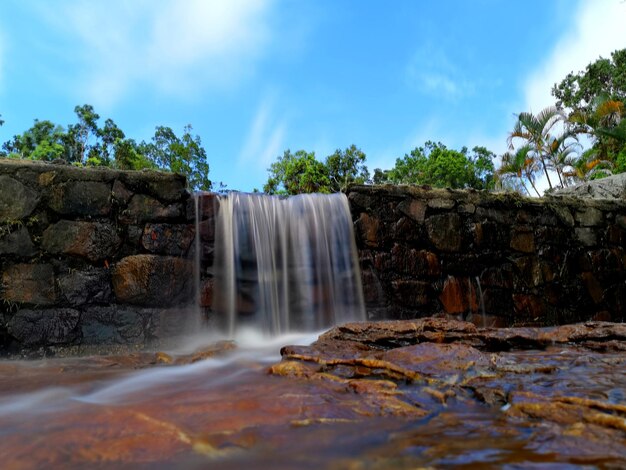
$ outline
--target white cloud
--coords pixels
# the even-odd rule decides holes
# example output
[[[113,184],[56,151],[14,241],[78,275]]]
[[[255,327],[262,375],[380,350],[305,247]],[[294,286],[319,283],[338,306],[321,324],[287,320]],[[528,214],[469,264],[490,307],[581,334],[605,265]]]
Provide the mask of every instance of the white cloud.
[[[417,50],[407,67],[406,74],[409,84],[417,87],[417,89],[426,94],[436,94],[440,97],[448,99],[456,99],[467,95],[473,92],[473,84],[463,77],[459,70],[448,57],[444,51],[439,47],[431,45],[426,45]]]
[[[3,64],[4,48],[4,43],[3,38],[2,31],[0,31],[0,90],[2,90],[3,80],[3,70],[4,62]]]
[[[582,0],[580,4],[569,29],[558,39],[546,58],[530,75],[526,82],[525,89],[525,103],[526,109],[535,113],[548,106],[553,105],[555,101],[551,94],[551,89],[554,84],[559,82],[570,72],[576,73],[585,69],[588,64],[596,60],[601,56],[607,59],[612,51],[626,47],[626,2],[619,0]]]
[[[248,133],[241,150],[238,161],[239,167],[248,167],[252,165],[264,171],[268,168],[271,163],[281,152],[283,148],[287,126],[283,120],[279,121],[274,118],[274,98],[268,97],[261,102],[252,121]]]
[[[83,75],[77,78],[84,81],[87,94],[96,104],[113,102],[135,89],[148,86],[189,98],[202,87],[209,85],[227,87],[238,82],[237,78],[246,75],[262,53],[270,38],[267,16],[273,0],[190,0],[183,2],[172,0],[149,1],[145,0],[96,2],[76,0],[62,5],[41,7],[39,11],[52,26],[68,35],[72,50],[67,52],[77,64]]]

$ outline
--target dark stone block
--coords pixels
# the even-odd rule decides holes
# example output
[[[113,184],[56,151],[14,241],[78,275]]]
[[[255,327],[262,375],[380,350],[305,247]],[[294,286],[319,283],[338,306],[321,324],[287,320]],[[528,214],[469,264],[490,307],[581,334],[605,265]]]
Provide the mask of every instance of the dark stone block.
[[[144,317],[140,314],[139,310],[126,307],[110,306],[106,307],[91,307],[83,313],[80,325],[83,340],[83,344],[140,344],[144,342],[145,338],[145,332]]]
[[[379,220],[375,217],[363,212],[359,217],[355,224],[356,234],[365,245],[369,247],[376,247],[379,243]]]
[[[27,228],[21,225],[16,228],[9,228],[5,229],[0,226],[0,255],[13,255],[23,257],[33,256],[36,252],[35,246],[33,244]]]
[[[422,276],[436,277],[440,275],[441,271],[441,267],[437,255],[431,252],[424,250],[418,250],[413,248],[409,248],[404,245],[395,244],[391,251],[391,267],[397,272],[403,274],[410,274],[416,277],[424,277]]]
[[[31,214],[38,204],[40,197],[38,193],[23,184],[19,181],[7,175],[0,175],[0,223],[12,222],[26,218]]]
[[[112,191],[111,195],[113,200],[120,205],[126,205],[130,200],[134,193],[128,189],[118,178],[113,184]]]
[[[80,313],[76,310],[65,308],[57,308],[59,309],[36,310],[19,310],[11,319],[8,323],[8,331],[12,336],[26,346],[61,344],[69,344],[77,341],[80,337],[80,333],[77,327],[80,317]]]
[[[109,271],[103,268],[101,269],[91,268],[87,270],[74,271],[59,277],[58,281],[61,294],[71,306],[77,306],[96,303],[103,304],[109,303],[112,299],[112,293],[110,275]]]
[[[83,257],[93,262],[103,260],[112,257],[120,246],[121,241],[114,228],[110,223],[62,220],[51,226],[43,233],[42,244],[43,249],[52,254],[63,254]]]
[[[415,222],[420,224],[424,222],[427,208],[428,205],[426,201],[422,201],[414,199],[408,199],[401,202],[397,207],[399,211],[411,219]]]
[[[193,262],[181,258],[151,255],[136,255],[124,258],[114,266],[112,273],[112,282],[115,295],[118,301],[125,303],[148,306],[168,306],[188,304],[194,301],[193,292]]]
[[[393,301],[405,307],[416,308],[424,307],[430,303],[434,297],[434,293],[432,289],[431,283],[427,282],[412,280],[396,280],[392,282]]]
[[[186,254],[195,236],[195,230],[192,225],[168,224],[146,224],[141,241],[142,247],[151,253],[178,256]]]
[[[166,205],[151,197],[141,194],[135,194],[132,198],[126,209],[120,214],[119,221],[125,224],[144,224],[148,222],[175,222],[182,218],[184,214],[184,207],[181,203]]]
[[[429,238],[435,247],[440,250],[448,252],[456,252],[460,250],[462,243],[462,222],[460,216],[454,212],[448,214],[434,215],[426,219],[426,226]]]
[[[41,305],[51,305],[55,303],[57,299],[55,284],[54,270],[51,264],[17,264],[6,268],[2,276],[2,299],[9,302]]]
[[[111,185],[107,183],[90,181],[70,181],[53,186],[48,203],[48,206],[56,212],[62,215],[83,216],[88,216],[95,217],[108,215],[111,210]]]

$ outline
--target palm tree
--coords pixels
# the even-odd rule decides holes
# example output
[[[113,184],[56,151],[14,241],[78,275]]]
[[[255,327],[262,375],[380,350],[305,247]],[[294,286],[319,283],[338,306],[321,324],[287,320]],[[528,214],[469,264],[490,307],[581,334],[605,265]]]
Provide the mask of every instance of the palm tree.
[[[594,167],[603,162],[612,162],[620,151],[626,144],[626,130],[625,107],[622,101],[612,99],[605,94],[596,98],[589,110],[576,110],[571,113],[568,120],[574,133],[589,135],[593,143],[593,152],[589,154],[586,163]]]
[[[556,171],[561,187],[568,186],[572,180],[577,179],[578,174],[574,170],[580,157],[580,151],[582,147],[578,141],[576,134],[570,129],[566,129],[563,133],[555,137],[550,137],[548,144],[548,160],[550,163],[550,167]]]
[[[514,150],[513,139],[520,139],[526,143],[524,144],[529,146],[529,155],[538,161],[540,167],[539,171],[543,171],[545,175],[550,189],[554,188],[549,173],[549,168],[554,168],[562,182],[562,178],[559,167],[551,161],[550,145],[556,137],[551,134],[556,124],[565,120],[566,116],[562,110],[553,106],[544,109],[536,115],[531,112],[524,112],[520,113],[512,131],[507,139],[510,150]]]
[[[540,194],[535,185],[535,174],[540,170],[537,165],[537,160],[533,157],[534,150],[532,146],[527,144],[519,148],[513,152],[507,152],[501,156],[501,165],[497,172],[497,177],[502,180],[513,178],[519,179],[528,196],[532,196],[524,181],[525,178],[532,187],[539,198]]]

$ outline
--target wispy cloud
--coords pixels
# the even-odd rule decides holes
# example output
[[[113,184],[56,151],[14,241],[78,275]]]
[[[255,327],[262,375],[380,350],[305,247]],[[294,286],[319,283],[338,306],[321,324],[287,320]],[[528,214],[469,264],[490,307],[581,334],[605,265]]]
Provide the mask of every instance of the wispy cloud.
[[[431,45],[426,45],[417,50],[407,66],[406,75],[409,85],[414,86],[423,93],[431,94],[435,93],[440,97],[452,100],[457,99],[472,93],[474,88],[473,84],[462,76],[462,74],[449,58],[442,48]]]
[[[626,28],[623,23],[626,18],[626,3],[618,0],[582,0],[579,5],[570,28],[560,37],[555,39],[555,44],[548,52],[545,58],[529,76],[525,85],[525,104],[527,110],[537,112],[549,105],[553,105],[555,101],[551,94],[551,89],[554,84],[559,82],[570,72],[576,73],[584,69],[590,63],[601,57],[609,58],[611,52],[626,47]]]
[[[168,0],[126,2],[122,0],[113,0],[103,3],[76,0],[58,5],[43,7],[36,9],[51,25],[69,37],[72,50],[65,53],[73,56],[83,74],[78,79],[84,81],[87,92],[94,101],[112,102],[135,89],[148,86],[177,95],[190,96],[203,86],[230,86],[237,81],[237,77],[245,75],[260,56],[271,38],[267,18],[273,0],[190,0],[183,2]]]
[[[0,93],[2,90],[3,85],[4,65],[4,40],[2,30],[0,30]]]
[[[260,104],[251,123],[248,133],[241,150],[238,161],[239,167],[248,167],[251,165],[261,170],[266,170],[274,159],[280,154],[283,149],[287,126],[285,120],[280,120],[275,117],[275,99],[271,96],[265,98]]]

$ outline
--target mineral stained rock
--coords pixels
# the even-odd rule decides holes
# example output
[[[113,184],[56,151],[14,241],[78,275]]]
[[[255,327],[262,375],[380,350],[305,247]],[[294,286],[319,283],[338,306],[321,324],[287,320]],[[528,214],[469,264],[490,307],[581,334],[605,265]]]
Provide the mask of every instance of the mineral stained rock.
[[[36,468],[54,466],[81,468],[89,466],[126,467],[146,466],[216,468],[372,468],[626,468],[626,325],[596,322],[551,328],[481,329],[470,323],[432,318],[420,320],[346,324],[329,330],[308,346],[283,346],[281,360],[274,363],[227,340],[187,354],[139,352],[116,356],[78,358],[29,363],[0,362],[0,427],[3,431],[0,450],[6,468]],[[42,383],[54,384],[54,388],[38,390]]]

